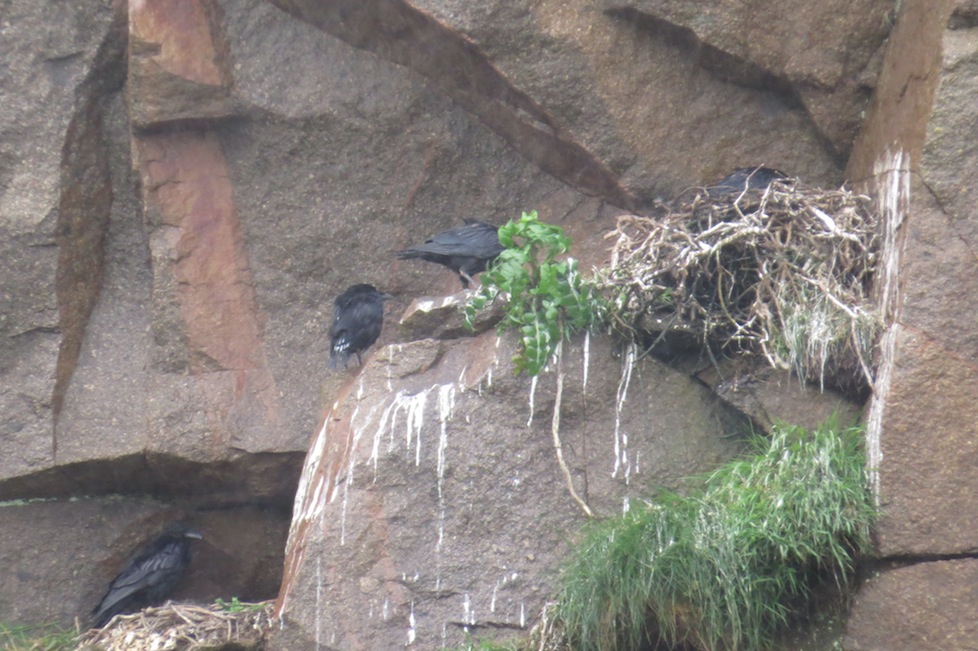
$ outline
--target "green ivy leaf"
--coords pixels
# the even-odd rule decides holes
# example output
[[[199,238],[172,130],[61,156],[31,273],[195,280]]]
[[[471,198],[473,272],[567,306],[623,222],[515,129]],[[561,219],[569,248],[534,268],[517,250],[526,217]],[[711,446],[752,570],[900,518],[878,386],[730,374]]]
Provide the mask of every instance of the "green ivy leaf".
[[[511,328],[520,334],[520,343],[514,360],[517,371],[535,375],[546,366],[560,341],[570,338],[573,333],[603,325],[608,313],[607,304],[592,283],[582,278],[577,269],[577,261],[572,258],[556,259],[570,251],[571,241],[560,227],[539,221],[536,211],[521,214],[519,221],[510,221],[499,228],[500,243],[506,248],[483,275],[481,290],[471,297],[465,308],[465,322],[471,329],[476,314],[501,293],[508,295],[508,303],[499,326],[500,333]]]

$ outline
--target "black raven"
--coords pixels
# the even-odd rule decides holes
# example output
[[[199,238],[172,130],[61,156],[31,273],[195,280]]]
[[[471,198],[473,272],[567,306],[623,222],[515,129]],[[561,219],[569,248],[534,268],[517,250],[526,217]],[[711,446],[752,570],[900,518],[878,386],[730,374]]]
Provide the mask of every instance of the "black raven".
[[[786,180],[788,176],[776,169],[764,167],[746,167],[735,169],[729,174],[716,184],[708,188],[709,195],[715,197],[731,193],[739,193],[745,190],[764,190],[775,180]]]
[[[465,225],[436,234],[423,244],[398,251],[397,256],[401,259],[418,258],[443,265],[458,273],[463,288],[468,288],[473,276],[485,270],[488,263],[494,260],[505,248],[499,243],[497,227],[471,219],[465,219]]]
[[[201,534],[181,523],[169,526],[162,535],[135,554],[111,583],[106,593],[98,605],[92,612],[93,627],[100,628],[117,614],[131,612],[150,606],[159,604],[166,600],[175,587],[182,573],[191,560],[190,540],[203,538]]]
[[[334,300],[332,324],[330,329],[331,351],[328,368],[336,368],[341,362],[345,369],[350,357],[355,354],[359,363],[362,364],[360,352],[371,346],[379,337],[383,323],[384,301],[393,298],[388,294],[378,291],[373,285],[363,283],[352,285]]]

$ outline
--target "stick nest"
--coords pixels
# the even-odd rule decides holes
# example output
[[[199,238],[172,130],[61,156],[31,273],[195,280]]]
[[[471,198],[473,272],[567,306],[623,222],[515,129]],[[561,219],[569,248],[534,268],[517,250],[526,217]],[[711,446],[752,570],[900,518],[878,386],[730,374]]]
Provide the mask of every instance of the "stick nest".
[[[79,639],[78,651],[195,651],[226,649],[244,650],[261,648],[272,621],[272,601],[253,604],[241,604],[243,608],[232,612],[216,604],[204,606],[168,602],[164,606],[148,608],[134,614],[116,616],[103,629],[92,629]]]
[[[609,238],[616,238],[610,268],[601,282],[613,298],[617,322],[634,337],[654,335],[657,342],[675,332],[697,339],[712,351],[761,353],[775,367],[791,370],[804,379],[848,390],[872,387],[872,353],[880,328],[880,320],[868,290],[878,260],[879,222],[868,197],[845,190],[823,190],[788,179],[774,181],[765,189],[719,192],[714,189],[689,191],[672,205],[660,205],[656,217],[622,216]]]

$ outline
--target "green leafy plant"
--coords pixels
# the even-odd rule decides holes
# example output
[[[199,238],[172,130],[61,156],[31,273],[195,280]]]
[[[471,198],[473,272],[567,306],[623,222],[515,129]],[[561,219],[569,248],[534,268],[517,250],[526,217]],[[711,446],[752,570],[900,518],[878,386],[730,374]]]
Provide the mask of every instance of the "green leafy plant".
[[[785,424],[775,427],[770,438],[756,437],[752,455],[730,462],[706,478],[705,489],[692,497],[663,492],[653,501],[618,518],[594,525],[574,552],[560,579],[558,614],[572,648],[582,651],[638,648],[643,637],[702,650],[756,650],[768,648],[793,614],[808,611],[815,587],[831,580],[844,589],[853,575],[856,559],[871,550],[870,534],[876,512],[865,476],[861,428],[838,428],[831,420],[813,432]]]
[[[559,226],[538,221],[537,212],[522,213],[520,221],[511,221],[499,228],[499,241],[506,248],[482,277],[482,286],[466,305],[466,322],[471,327],[477,313],[504,292],[508,297],[504,316],[498,327],[500,332],[513,329],[519,333],[520,341],[515,361],[517,370],[536,375],[545,367],[560,343],[574,333],[603,324],[607,314],[607,305],[593,284],[580,276],[576,259],[568,257],[557,259],[569,251],[571,241]]]

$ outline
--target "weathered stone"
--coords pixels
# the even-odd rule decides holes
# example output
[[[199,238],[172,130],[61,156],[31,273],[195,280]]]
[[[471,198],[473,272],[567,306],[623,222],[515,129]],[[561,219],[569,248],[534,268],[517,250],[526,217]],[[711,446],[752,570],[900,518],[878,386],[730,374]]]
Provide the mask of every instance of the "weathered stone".
[[[969,559],[929,562],[881,571],[862,585],[853,605],[844,643],[846,651],[919,651],[923,649],[962,650],[978,650],[978,618],[975,613],[978,602],[978,559]]]
[[[839,425],[843,426],[858,423],[863,406],[854,403],[830,389],[820,390],[816,386],[808,385],[788,371],[773,369],[763,360],[746,360],[740,363],[727,361],[715,369],[712,365],[704,371],[696,373],[696,377],[707,384],[719,398],[749,417],[753,423],[766,431],[776,422],[784,422],[813,430],[834,416]]]
[[[493,303],[475,316],[470,330],[465,323],[465,307],[469,297],[467,291],[439,298],[425,297],[414,299],[398,322],[398,334],[401,341],[408,342],[420,339],[450,339],[483,332],[495,326],[502,316],[502,299]]]
[[[957,0],[956,5],[949,19],[948,25],[949,29],[965,29],[978,26],[978,0]]]
[[[532,161],[572,187],[626,207],[722,177],[733,167],[764,162],[818,184],[835,185],[842,177],[805,112],[768,90],[749,89],[724,81],[698,64],[694,49],[631,21],[610,18],[591,2],[538,2],[531,8],[507,2],[475,3],[453,0],[385,4],[382,12],[374,2],[351,1],[326,5],[305,0],[276,0],[274,4],[344,40],[408,67],[426,77]]]
[[[387,348],[372,359],[327,413],[311,449],[297,497],[280,606],[285,621],[273,649],[310,647],[392,649],[411,643],[425,649],[462,644],[467,631],[485,639],[529,628],[552,593],[554,576],[570,533],[587,519],[572,497],[560,468],[552,433],[556,395],[560,392],[559,434],[561,451],[577,493],[600,516],[613,515],[661,485],[678,489],[688,475],[708,470],[738,450],[735,434],[743,423],[723,409],[700,384],[651,359],[634,364],[634,350],[615,358],[607,338],[575,338],[561,363],[533,381],[513,375],[510,339],[499,345],[493,332],[466,340],[447,341],[423,340]]]
[[[504,137],[510,145],[555,177],[588,194],[606,197],[618,205],[629,206],[635,204],[635,197],[622,187],[614,172],[572,137],[562,131],[543,106],[504,77],[467,36],[450,27],[422,7],[403,2],[386,3],[375,0],[346,0],[328,5],[304,0],[275,0],[274,5],[358,47],[375,52],[383,58],[405,66],[430,79],[456,102]]]
[[[699,63],[723,79],[777,94],[789,105],[800,101],[822,135],[841,156],[851,148],[870,90],[862,83],[875,81],[876,70],[866,71],[885,38],[895,3],[891,0],[834,0],[830,2],[811,3],[800,0],[772,4],[763,0],[735,3],[712,0],[605,0],[607,12],[641,22],[648,21],[651,28],[667,33],[696,52]]]
[[[881,340],[876,388],[868,409],[867,445],[869,466],[883,513],[877,528],[880,554],[901,558],[972,554],[977,545],[978,509],[968,497],[978,485],[975,463],[978,375],[974,362],[977,351],[972,304],[976,283],[973,153],[965,144],[975,139],[974,66],[977,50],[972,30],[960,29],[962,13],[951,14],[968,3],[905,1],[888,44],[882,74],[863,130],[849,162],[850,177],[866,180],[879,197],[883,248],[876,281],[883,313],[890,323]],[[861,587],[851,614],[845,647],[854,651],[975,648],[976,562],[971,558],[951,561],[925,562],[884,572]]]
[[[878,527],[879,550],[885,556],[952,554],[974,550],[977,544],[978,512],[969,487],[978,486],[978,431],[976,427],[974,398],[978,391],[978,375],[972,362],[953,357],[943,343],[900,323],[895,326],[894,347],[897,352],[891,373],[888,392],[878,398],[884,402],[880,443],[882,458],[878,471],[883,512]]]
[[[6,2],[0,20],[0,57],[5,63],[0,78],[0,257],[4,261],[0,281],[0,410],[4,421],[0,428],[0,478],[36,470],[52,463],[55,447],[53,427],[57,409],[75,361],[87,318],[98,292],[101,237],[104,233],[104,214],[86,221],[76,209],[87,200],[104,198],[105,185],[93,161],[104,160],[100,133],[98,100],[121,68],[123,39],[119,17],[107,3],[79,3],[57,9],[50,2]]]
[[[867,115],[853,148],[846,170],[846,177],[857,183],[870,182],[884,170],[893,169],[887,158],[905,152],[916,165],[923,150],[928,121],[933,109],[935,90],[940,80],[941,48],[947,21],[954,2],[943,0],[939,2],[901,1],[901,12],[889,36],[883,65],[874,94],[866,111]]]
[[[130,95],[130,117],[133,127],[147,129],[176,124],[197,124],[230,117],[238,112],[230,92],[232,79],[228,64],[225,41],[221,33],[222,19],[216,4],[197,0],[176,0],[165,4],[150,2],[131,2],[129,9],[129,30],[130,34],[128,84]]]

